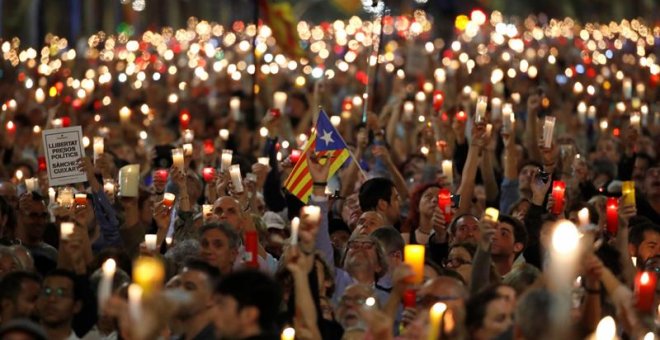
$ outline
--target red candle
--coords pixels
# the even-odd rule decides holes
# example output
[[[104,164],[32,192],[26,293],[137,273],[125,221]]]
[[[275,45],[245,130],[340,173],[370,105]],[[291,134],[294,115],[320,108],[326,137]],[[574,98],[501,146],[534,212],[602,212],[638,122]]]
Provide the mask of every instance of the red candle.
[[[160,170],[156,170],[154,174],[157,179],[163,182],[166,182],[168,178],[169,172],[168,174],[168,170],[164,169],[158,169]]]
[[[554,200],[554,204],[551,212],[555,215],[559,215],[563,212],[565,203],[565,193],[566,185],[564,181],[554,181],[553,185],[552,196]]]
[[[352,99],[351,98],[347,98],[343,100],[342,107],[343,111],[351,111],[353,107]]]
[[[451,192],[445,188],[441,188],[438,193],[438,205],[443,214],[445,219],[445,223],[448,225],[451,221],[452,217],[451,206]]]
[[[61,117],[62,127],[70,127],[71,123],[71,118],[67,116],[63,116],[65,117]]]
[[[606,205],[606,219],[607,225],[606,223],[607,231],[612,235],[616,235],[618,230],[618,200],[614,197],[608,197]]]
[[[441,108],[444,102],[444,98],[445,96],[443,91],[439,90],[435,90],[433,93],[433,106],[435,111],[439,111]]]
[[[205,139],[203,143],[204,144],[203,147],[204,152],[206,155],[210,155],[214,153],[215,151],[214,141],[211,139]]]
[[[253,231],[246,231],[245,236],[245,249],[244,260],[247,266],[255,268],[258,268],[259,264],[258,263],[258,236],[257,231],[251,230]]]
[[[41,173],[42,172],[47,170],[47,165],[46,161],[45,156],[39,156],[38,159],[38,169]]]
[[[14,134],[16,131],[16,125],[12,122],[14,121],[8,121],[6,124],[6,129],[8,134]]]
[[[211,167],[205,167],[202,172],[204,181],[207,182],[208,182],[212,181],[216,174],[216,172],[215,168]]]
[[[406,308],[415,308],[416,306],[416,291],[412,289],[408,289],[404,291],[403,296],[403,307]]]
[[[299,160],[301,156],[301,151],[296,149],[293,149],[291,152],[290,156],[289,156],[291,163],[295,165]]]
[[[279,109],[275,108],[271,108],[269,111],[269,113],[273,118],[277,118],[280,117],[281,113]]]
[[[465,112],[464,111],[460,111],[456,113],[456,120],[461,121],[465,121],[467,120],[467,116]]]
[[[645,271],[643,272],[638,272],[635,278],[635,285],[636,307],[640,312],[647,313],[654,311],[655,293],[657,281],[657,277],[655,273],[651,271]]]
[[[188,110],[185,109],[181,111],[180,116],[180,127],[183,131],[184,130],[188,129],[190,121],[190,114]]]

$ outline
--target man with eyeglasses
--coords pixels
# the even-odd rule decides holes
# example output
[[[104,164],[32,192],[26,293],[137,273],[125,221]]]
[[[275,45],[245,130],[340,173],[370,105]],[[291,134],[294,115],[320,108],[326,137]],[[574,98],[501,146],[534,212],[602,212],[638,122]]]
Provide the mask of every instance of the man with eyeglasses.
[[[354,284],[347,287],[340,298],[336,308],[336,318],[344,330],[344,336],[357,336],[362,335],[366,332],[367,326],[360,316],[359,309],[363,307],[367,299],[375,294],[373,287],[368,285],[360,284]]]
[[[57,262],[58,253],[56,249],[43,241],[45,231],[49,222],[49,214],[45,203],[41,197],[37,194],[26,193],[20,196],[18,219],[16,234],[16,238],[29,250],[35,259],[38,257],[44,257],[53,263]]]
[[[82,301],[76,288],[76,276],[72,272],[65,270],[58,269],[45,276],[40,296],[37,301],[37,311],[40,318],[41,324],[51,340],[73,340],[80,339],[75,333],[72,327],[74,317],[82,308]]]
[[[356,283],[364,284],[376,288],[376,295],[381,303],[385,303],[389,293],[376,287],[376,282],[386,274],[388,270],[388,266],[385,254],[377,239],[372,236],[360,235],[354,235],[348,242],[342,262],[343,270],[338,268],[336,280],[336,289],[334,299],[336,301],[341,297],[345,289],[350,285]]]

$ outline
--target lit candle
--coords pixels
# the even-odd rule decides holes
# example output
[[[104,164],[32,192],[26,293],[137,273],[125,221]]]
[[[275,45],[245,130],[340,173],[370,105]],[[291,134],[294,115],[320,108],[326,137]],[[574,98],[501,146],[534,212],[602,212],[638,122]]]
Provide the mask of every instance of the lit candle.
[[[95,161],[104,153],[104,138],[102,137],[94,137],[93,140],[93,157]]]
[[[115,185],[113,181],[111,180],[106,180],[104,184],[104,192],[106,195],[107,196],[111,198],[114,197],[115,189]]]
[[[60,188],[58,195],[58,203],[62,206],[67,208],[72,206],[74,202],[74,196],[73,191],[70,187]]]
[[[140,164],[132,164],[122,167],[119,171],[119,195],[122,197],[138,197],[139,184],[140,174]]]
[[[210,155],[214,153],[215,151],[215,147],[213,139],[205,139],[203,142],[203,148],[204,152],[206,155]]]
[[[644,98],[645,94],[645,86],[643,83],[639,83],[637,84],[636,84],[635,88],[637,96],[641,98]]]
[[[6,129],[7,133],[11,135],[15,134],[16,130],[16,125],[12,122],[14,121],[8,121],[6,124]]]
[[[612,235],[616,235],[618,230],[618,200],[614,197],[608,197],[606,204],[606,219],[607,231]]]
[[[436,81],[436,88],[441,88],[443,84],[446,80],[446,72],[444,69],[440,68],[439,68],[434,71],[434,77]]]
[[[226,129],[220,129],[219,132],[219,136],[223,141],[227,141],[229,137],[229,131]]]
[[[174,204],[176,197],[173,193],[164,193],[163,198],[163,205],[167,206],[167,207],[171,208]]]
[[[447,309],[446,303],[439,302],[434,304],[431,308],[429,312],[429,330],[427,340],[436,340],[439,338],[441,327],[441,322],[444,314]]]
[[[443,188],[438,191],[438,205],[440,209],[444,216],[445,222],[448,225],[451,221],[452,217],[451,204],[452,206],[451,197],[451,193],[449,189]]]
[[[475,117],[474,119],[477,124],[485,122],[485,115],[487,107],[487,104],[488,98],[484,96],[480,96],[477,100],[476,107]]]
[[[425,249],[425,245],[414,245],[410,244],[405,246],[404,251],[404,262],[411,267],[414,274],[413,276],[409,278],[408,282],[412,284],[421,284],[424,279],[424,269]]]
[[[85,206],[87,203],[87,194],[82,193],[78,193],[73,197],[75,197],[75,201],[76,205],[83,206]]]
[[[133,281],[141,287],[145,295],[149,295],[158,290],[162,286],[165,275],[165,271],[163,263],[157,258],[149,256],[142,256],[135,261],[133,267]]]
[[[35,192],[38,190],[39,186],[39,182],[38,178],[27,178],[25,181],[26,188],[29,193]]]
[[[273,94],[273,106],[281,112],[283,112],[284,111],[287,99],[287,95],[286,93],[281,91],[278,91]]]
[[[577,215],[578,215],[579,226],[583,228],[588,226],[590,223],[590,216],[589,209],[585,207],[578,211]]]
[[[555,117],[550,116],[546,116],[544,121],[543,130],[543,135],[544,147],[549,149],[552,145],[554,131],[555,123]]]
[[[635,193],[635,182],[633,181],[623,181],[622,184],[622,188],[623,204],[626,205],[630,205],[635,206],[636,204]]]
[[[269,158],[267,157],[259,157],[257,160],[259,164],[261,164],[267,166],[269,165]]]
[[[184,153],[183,149],[179,148],[175,148],[171,151],[172,153],[173,165],[180,170],[183,171],[185,166],[184,163]]]
[[[187,144],[183,144],[182,147],[184,155],[185,156],[192,156],[193,152],[193,144],[191,143],[185,143]]]
[[[418,104],[423,105],[426,100],[426,94],[422,91],[418,91],[415,96],[415,99]]]
[[[590,105],[587,111],[587,116],[588,120],[593,121],[594,121],[596,117],[597,111],[596,107],[592,105],[591,107]]]
[[[521,96],[520,93],[516,92],[511,94],[511,98],[514,102],[516,104],[520,104],[521,100]]]
[[[234,165],[230,166],[229,170],[231,178],[233,191],[239,193],[243,192],[243,187],[240,166],[237,164]]]
[[[266,138],[268,136],[269,132],[268,128],[264,127],[261,127],[259,131],[259,133],[262,138]]]
[[[48,189],[49,203],[54,203],[56,200],[56,190],[53,188],[51,187],[49,188]]]
[[[404,116],[406,119],[407,120],[411,120],[414,112],[414,103],[411,101],[406,101],[405,103],[404,101],[403,108]]]
[[[215,176],[216,176],[216,172],[215,168],[211,167],[204,167],[202,171],[202,173],[204,181],[208,183],[208,182],[212,181]]]
[[[442,108],[444,101],[444,92],[440,90],[435,90],[433,93],[433,107],[436,112],[437,112]]]
[[[320,215],[321,211],[320,207],[311,205],[306,206],[302,207],[301,212],[301,216],[306,222],[314,224],[318,224],[320,220]]]
[[[46,96],[44,91],[40,88],[38,88],[35,92],[35,101],[39,104],[43,103],[45,99]]]
[[[183,130],[187,130],[190,124],[190,121],[191,119],[189,111],[186,109],[185,109],[180,112],[179,120],[180,122],[180,128]]]
[[[167,169],[160,169],[154,171],[154,175],[159,181],[166,182],[168,179],[169,174]]]
[[[258,234],[256,230],[250,230],[245,232],[245,247],[244,260],[247,266],[254,268],[258,268],[259,265],[258,260],[258,246],[259,248],[258,239]]]
[[[288,327],[284,329],[281,335],[280,340],[294,340],[295,338],[295,329],[291,327]]]
[[[502,118],[503,116],[502,123],[503,123],[502,130],[503,133],[511,133],[513,130],[513,124],[515,117],[513,113],[512,104],[508,103],[505,103],[502,110]]]
[[[493,126],[491,123],[487,123],[486,128],[486,137],[489,138],[490,138],[492,134],[492,130]]]
[[[461,110],[456,113],[456,120],[459,121],[465,122],[467,120],[467,116],[465,112]]]
[[[496,97],[491,99],[491,118],[494,120],[499,118],[501,114],[502,103],[501,99]]]
[[[635,279],[635,285],[636,307],[641,313],[648,313],[654,311],[655,294],[657,279],[655,272],[651,271],[646,271],[642,272],[637,272]]]
[[[230,112],[232,116],[235,120],[238,120],[240,116],[240,106],[241,102],[239,97],[234,96],[230,98],[229,107],[230,105]]]
[[[194,133],[191,129],[187,129],[183,131],[182,135],[184,143],[192,143],[194,139]]]
[[[124,125],[129,123],[131,116],[131,111],[128,107],[124,106],[119,111],[119,115],[121,124]]]
[[[130,284],[128,287],[128,302],[130,319],[135,322],[139,322],[142,318],[141,317],[141,305],[143,290],[138,284]]]
[[[298,217],[294,217],[291,222],[291,229],[290,244],[295,246],[298,242],[298,236],[300,220]]]
[[[448,182],[450,186],[453,185],[453,164],[452,160],[443,160],[441,164],[442,168],[443,174],[447,179]]]
[[[105,303],[110,297],[112,294],[113,279],[116,271],[116,263],[114,259],[110,258],[103,263],[102,268],[102,276],[99,282],[98,291],[97,298],[98,296],[98,301],[99,309],[102,309]]]
[[[563,212],[565,203],[565,194],[566,186],[565,182],[561,181],[554,181],[553,186],[552,192],[552,196],[554,200],[554,204],[552,208],[552,213],[555,215],[559,215]]]
[[[145,234],[144,241],[145,239],[145,245],[148,251],[155,251],[157,247],[157,235],[155,234]]]
[[[632,96],[632,80],[629,78],[625,78],[623,81],[622,87],[624,99],[626,100],[630,100]]]
[[[222,151],[221,158],[221,172],[226,172],[230,167],[232,162],[233,156],[233,151],[231,150],[226,149]]]
[[[46,161],[45,156],[39,156],[37,160],[38,160],[38,170],[41,172],[45,172],[47,169],[47,165]]]
[[[612,340],[617,339],[616,334],[616,324],[614,320],[611,316],[606,316],[598,323],[594,338],[597,340]]]
[[[630,126],[637,130],[641,130],[641,116],[640,112],[632,112],[630,116]]]
[[[203,204],[202,207],[202,217],[204,221],[205,221],[211,216],[213,208],[213,205],[209,204]]]
[[[585,102],[583,101],[582,101],[578,104],[577,108],[578,116],[579,121],[584,124],[586,121],[587,106]]]
[[[495,208],[489,207],[485,209],[484,218],[486,221],[497,222],[498,222],[499,218],[499,210]]]
[[[330,121],[333,126],[333,127],[338,128],[340,126],[341,122],[341,117],[339,116],[331,116],[330,119]]]
[[[60,236],[62,240],[68,240],[73,233],[74,232],[75,224],[71,222],[62,222],[60,225]]]

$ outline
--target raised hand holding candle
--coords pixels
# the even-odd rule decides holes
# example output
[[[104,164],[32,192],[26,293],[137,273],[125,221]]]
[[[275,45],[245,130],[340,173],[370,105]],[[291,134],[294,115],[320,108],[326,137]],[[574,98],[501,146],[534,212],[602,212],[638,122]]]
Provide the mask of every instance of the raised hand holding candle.
[[[453,164],[452,160],[443,160],[441,164],[442,166],[443,175],[446,177],[449,184],[451,187],[453,184]]]
[[[474,119],[475,123],[479,124],[485,122],[485,115],[487,107],[488,98],[485,96],[481,96],[477,99],[475,115]]]
[[[499,210],[495,208],[489,207],[485,209],[484,218],[487,221],[494,222],[498,222],[499,218]]]
[[[172,153],[173,165],[180,170],[183,171],[185,167],[184,158],[184,153],[183,149],[179,148],[172,149]]]
[[[62,222],[60,225],[60,238],[63,240],[68,240],[73,233],[74,232],[75,224],[71,222]]]
[[[163,198],[163,205],[167,206],[167,207],[171,208],[174,204],[176,197],[173,193],[164,193]]]
[[[635,182],[633,181],[623,181],[622,184],[622,192],[623,204],[626,205],[630,205],[635,206],[636,204],[635,193]]]
[[[132,165],[127,165],[121,168],[119,172],[119,195],[122,197],[138,197],[139,182],[140,172],[140,164],[130,164]]]
[[[655,303],[655,295],[657,279],[656,273],[652,271],[645,271],[636,273],[635,282],[635,287],[636,307],[640,312],[647,313],[654,311]]]
[[[299,230],[300,220],[298,217],[294,217],[291,222],[291,229],[290,244],[293,245],[297,245],[298,241],[298,236]]]
[[[429,329],[427,339],[430,340],[437,340],[440,335],[442,319],[444,314],[447,309],[447,304],[440,302],[433,305],[429,311]]]
[[[441,188],[438,193],[438,204],[439,208],[443,214],[445,222],[448,226],[451,221],[452,217],[451,204],[452,206],[451,196],[451,192],[445,188]]]
[[[79,194],[75,194],[75,201],[76,205],[83,206],[85,206],[87,203],[87,194],[81,193],[77,193]]]
[[[99,282],[98,291],[98,301],[99,309],[102,309],[105,303],[110,297],[112,294],[113,279],[116,271],[116,263],[114,259],[110,258],[103,263],[102,268],[102,276]]]
[[[608,197],[606,204],[606,223],[607,231],[612,235],[616,235],[618,231],[618,202],[617,198],[613,197]]]
[[[102,137],[94,137],[93,140],[93,158],[95,162],[99,157],[101,155],[104,153],[104,138]]]
[[[209,204],[203,204],[202,207],[202,217],[204,221],[208,220],[208,218],[212,215],[213,205]]]
[[[232,150],[224,149],[226,150],[222,150],[221,159],[221,172],[225,172],[228,171],[231,165],[233,157],[233,152]]]
[[[421,284],[424,279],[424,271],[425,249],[425,245],[406,245],[404,249],[404,263],[408,264],[412,269],[414,276],[410,277],[408,282],[412,284]]]
[[[155,251],[157,248],[157,235],[155,234],[145,234],[144,241],[145,239],[145,244],[146,248],[150,251]]]
[[[544,146],[545,148],[549,148],[552,146],[553,138],[555,123],[555,117],[550,116],[546,116],[544,121],[543,130],[543,136]]]
[[[244,188],[243,188],[241,172],[240,167],[238,164],[234,164],[236,165],[232,165],[229,169],[230,174],[232,183],[232,190],[238,193],[239,193],[243,192]]]
[[[561,181],[554,181],[553,183],[552,196],[554,200],[554,204],[552,208],[552,213],[555,215],[559,215],[563,212],[565,203],[565,194],[566,186],[565,182]]]
[[[281,112],[283,112],[284,111],[287,99],[287,95],[286,93],[281,91],[278,91],[273,94],[273,106]]]

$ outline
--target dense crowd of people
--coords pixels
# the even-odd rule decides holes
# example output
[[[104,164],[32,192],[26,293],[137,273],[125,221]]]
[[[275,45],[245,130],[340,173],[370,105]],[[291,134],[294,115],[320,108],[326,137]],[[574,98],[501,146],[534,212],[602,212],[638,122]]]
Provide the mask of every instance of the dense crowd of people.
[[[501,14],[479,12],[457,18],[455,40],[448,42],[427,36],[433,20],[418,12],[412,17],[387,17],[373,23],[356,18],[315,26],[301,21],[297,27],[305,57],[286,56],[266,28],[237,22],[231,29],[191,19],[188,29],[147,32],[140,36],[95,34],[78,49],[68,49],[66,40],[50,35],[43,50],[22,49],[18,40],[2,41],[0,158],[0,339],[466,339],[653,339],[660,325],[657,278],[660,271],[660,121],[658,46],[660,31],[636,20],[581,26],[571,20],[549,20],[540,15],[506,23]],[[77,162],[87,181],[51,188],[41,135],[44,130],[81,125],[86,155]],[[345,141],[351,156],[335,173],[331,159],[315,149],[332,138]],[[310,196],[285,180],[306,171]],[[317,122],[326,119],[325,110],[336,130],[317,135]],[[131,165],[138,165],[138,181],[126,180]]]

